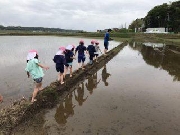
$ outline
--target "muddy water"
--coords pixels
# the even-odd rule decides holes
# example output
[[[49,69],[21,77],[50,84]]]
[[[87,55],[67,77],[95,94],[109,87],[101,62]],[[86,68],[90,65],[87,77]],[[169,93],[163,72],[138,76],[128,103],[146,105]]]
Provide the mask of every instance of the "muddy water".
[[[0,36],[0,47],[1,51],[0,56],[0,74],[0,93],[4,98],[4,102],[0,104],[0,109],[3,107],[16,99],[21,98],[24,96],[27,98],[31,97],[33,87],[34,85],[32,79],[27,78],[26,71],[25,73],[26,60],[27,52],[32,49],[36,49],[38,52],[41,63],[50,67],[49,71],[45,71],[45,75],[43,81],[43,85],[44,87],[55,81],[57,78],[57,73],[55,69],[55,65],[52,60],[57,51],[57,49],[61,46],[65,46],[69,44],[73,44],[77,46],[81,38],[64,37],[38,36]],[[110,42],[110,49],[118,45],[120,43],[118,42],[112,41],[114,42]],[[92,39],[87,39],[83,38],[86,47],[89,44]],[[74,71],[76,68],[77,70],[77,61],[75,60],[73,64]],[[99,40],[101,49],[103,52],[103,40]],[[87,56],[86,62],[88,62],[88,58]]]
[[[60,135],[58,134],[67,135],[82,135],[86,134],[93,135],[97,134],[102,135],[121,135],[119,134],[128,135],[178,135],[180,132],[180,109],[179,105],[180,99],[180,92],[179,90],[180,84],[179,80],[180,76],[180,55],[177,53],[179,48],[170,46],[166,46],[162,44],[132,44],[124,47],[122,51],[101,69],[96,73],[88,78],[77,86],[74,91],[64,98],[64,101],[60,102],[55,108],[46,111],[37,115],[33,120],[18,127],[14,132],[16,135],[27,134],[37,134]]]

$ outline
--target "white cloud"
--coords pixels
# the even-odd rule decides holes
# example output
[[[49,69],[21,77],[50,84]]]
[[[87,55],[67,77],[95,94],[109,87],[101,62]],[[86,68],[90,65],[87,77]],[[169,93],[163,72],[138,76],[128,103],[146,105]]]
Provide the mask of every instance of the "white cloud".
[[[127,24],[127,25],[137,18],[141,18],[145,16],[149,10],[153,8],[154,6],[169,2],[169,0],[153,0],[149,1],[141,0],[98,0],[75,0],[77,1],[71,0],[13,0],[0,0],[0,24],[7,26],[12,26],[10,25],[19,26],[26,26],[49,27],[55,27],[67,29],[81,29],[87,31],[95,31],[98,29],[102,29],[116,27]]]

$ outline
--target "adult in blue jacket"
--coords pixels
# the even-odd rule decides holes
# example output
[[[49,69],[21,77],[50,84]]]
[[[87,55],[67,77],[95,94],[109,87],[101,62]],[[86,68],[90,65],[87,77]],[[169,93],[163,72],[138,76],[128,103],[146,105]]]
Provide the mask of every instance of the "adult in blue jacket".
[[[105,55],[108,49],[109,41],[111,39],[110,36],[111,29],[107,29],[109,30],[105,33],[104,40],[104,44],[105,50],[104,48],[104,53]]]

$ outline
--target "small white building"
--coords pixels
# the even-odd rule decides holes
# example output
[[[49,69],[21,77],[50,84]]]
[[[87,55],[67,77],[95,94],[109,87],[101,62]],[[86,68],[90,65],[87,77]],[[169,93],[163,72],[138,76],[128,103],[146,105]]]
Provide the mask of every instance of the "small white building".
[[[147,28],[145,33],[167,33],[169,32],[166,32],[166,28]]]

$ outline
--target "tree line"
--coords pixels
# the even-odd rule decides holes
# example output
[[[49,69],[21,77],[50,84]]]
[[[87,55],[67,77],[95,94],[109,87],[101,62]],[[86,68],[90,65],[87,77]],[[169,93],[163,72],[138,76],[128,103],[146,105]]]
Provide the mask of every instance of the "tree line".
[[[156,6],[148,12],[146,16],[143,18],[134,20],[129,26],[130,29],[139,28],[145,28],[143,29],[150,28],[155,28],[162,27],[167,28],[169,32],[173,32],[177,33],[180,32],[180,0],[179,1],[171,2],[170,3],[170,4],[165,3],[161,5]]]
[[[14,26],[8,26],[6,27],[2,25],[0,25],[0,30],[12,30],[23,31],[38,32],[84,32],[81,30],[70,30],[58,28],[51,28],[37,27],[28,27]]]

